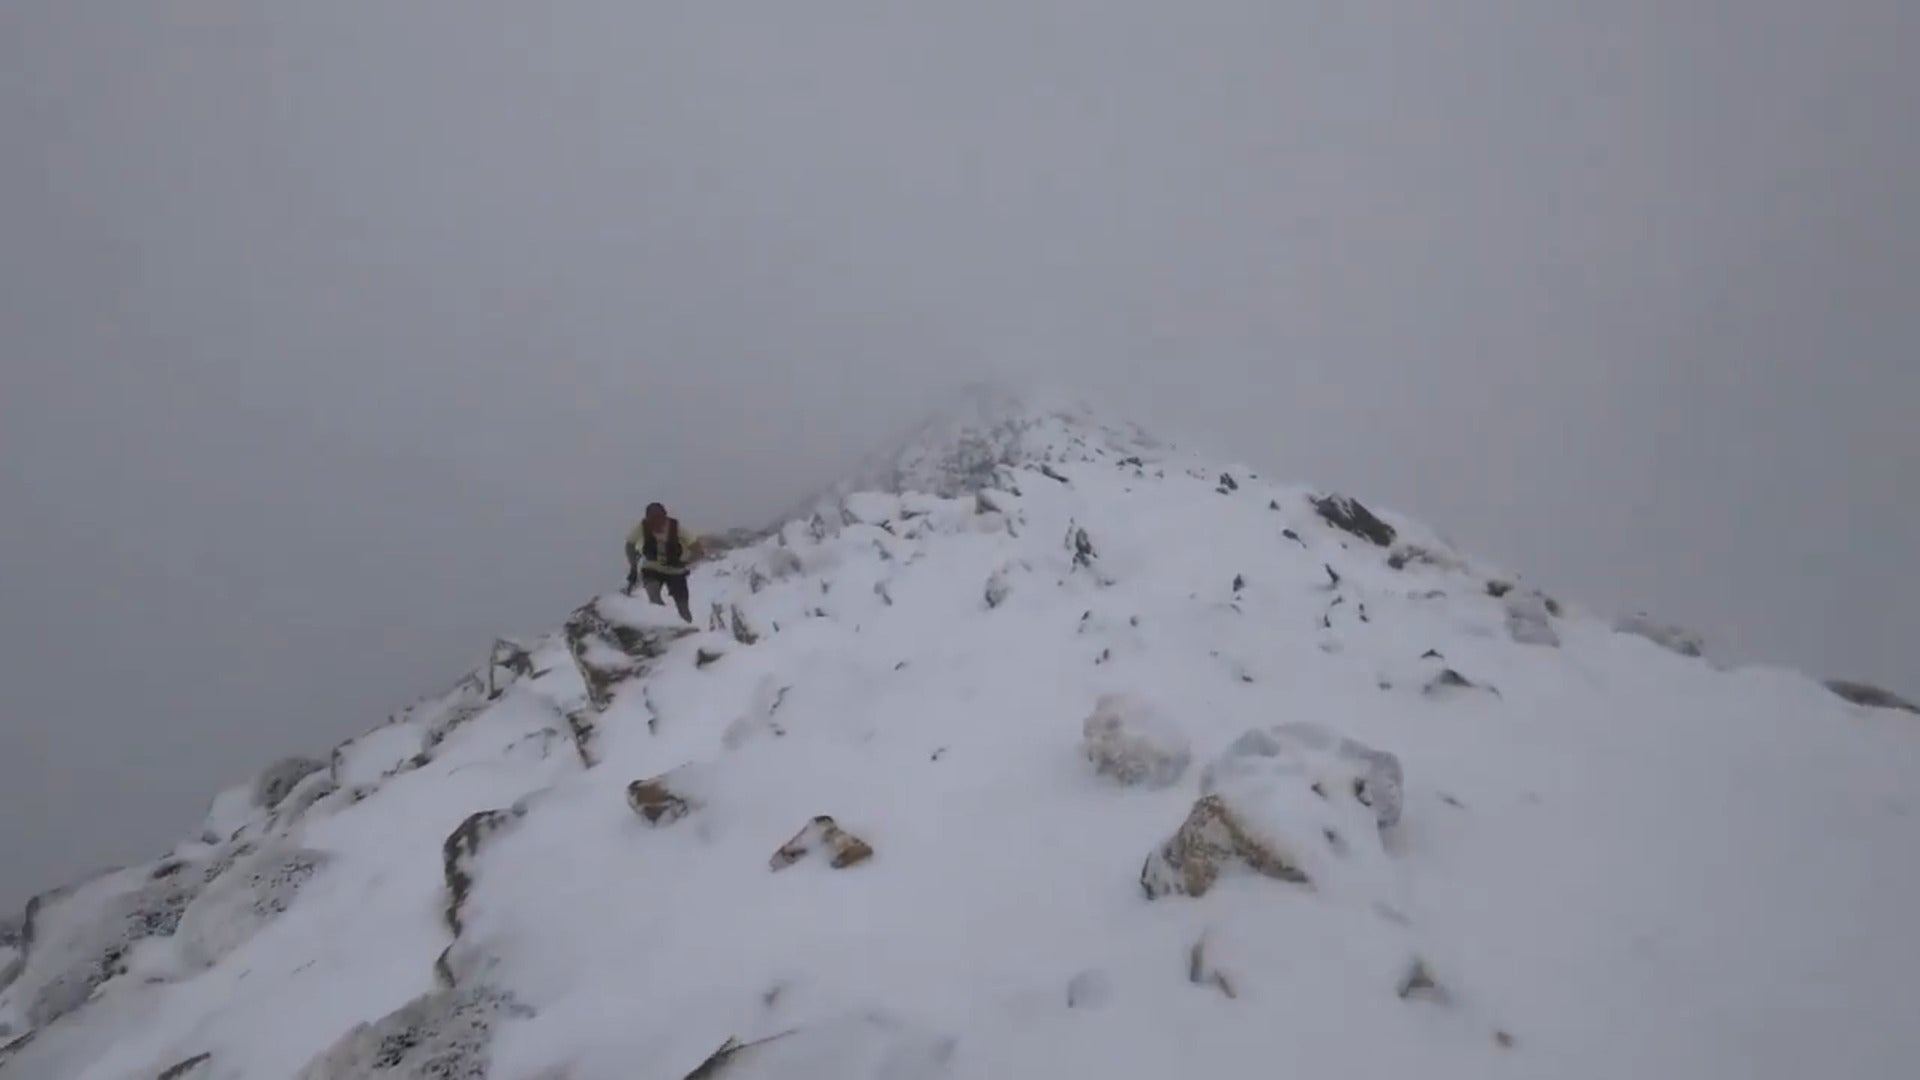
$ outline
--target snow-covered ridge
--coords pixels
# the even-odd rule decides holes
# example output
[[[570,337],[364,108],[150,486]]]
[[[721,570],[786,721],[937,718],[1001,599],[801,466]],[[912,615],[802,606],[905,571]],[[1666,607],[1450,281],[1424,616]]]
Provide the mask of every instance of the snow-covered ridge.
[[[1920,1052],[1904,1001],[1920,948],[1907,928],[1920,896],[1912,836],[1920,732],[1905,713],[1853,704],[1798,672],[1714,668],[1689,634],[1644,618],[1608,621],[1470,557],[1393,511],[1209,462],[1080,408],[978,393],[791,520],[695,571],[700,627],[617,591],[592,598],[547,634],[499,642],[455,685],[315,760],[289,759],[215,799],[203,827],[165,856],[41,895],[0,942],[0,1080],[458,1077],[509,1080],[931,1080],[935,1078],[1248,1076],[1286,1069],[1330,1076],[1895,1076]]]

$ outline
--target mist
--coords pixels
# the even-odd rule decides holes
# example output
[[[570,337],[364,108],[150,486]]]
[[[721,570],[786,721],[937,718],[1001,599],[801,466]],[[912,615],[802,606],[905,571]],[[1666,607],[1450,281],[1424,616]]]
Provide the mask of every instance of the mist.
[[[539,632],[624,575],[621,538],[646,501],[662,500],[695,529],[761,524],[968,381],[1027,372],[1086,392],[1175,437],[1192,433],[1271,476],[1340,490],[1432,523],[1464,547],[1598,611],[1646,610],[1706,633],[1715,657],[1876,681],[1913,696],[1920,540],[1920,213],[1917,209],[1920,9],[1902,1],[1404,5],[986,2],[939,10],[872,5],[88,4],[17,0],[0,14],[0,904],[108,865],[154,856],[191,829],[215,792],[288,753],[318,754],[468,670],[496,635]]]

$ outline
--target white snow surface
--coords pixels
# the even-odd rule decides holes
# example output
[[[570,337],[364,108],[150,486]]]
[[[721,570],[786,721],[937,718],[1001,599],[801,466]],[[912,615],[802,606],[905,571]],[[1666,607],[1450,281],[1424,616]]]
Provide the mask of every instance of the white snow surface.
[[[167,856],[41,899],[25,921],[25,961],[0,997],[0,1080],[145,1080],[207,1054],[187,1075],[208,1080],[440,1077],[560,1080],[735,1080],[1004,1080],[1021,1077],[1898,1077],[1920,1060],[1913,980],[1920,967],[1920,730],[1906,713],[1851,707],[1805,674],[1770,668],[1723,669],[1656,647],[1561,598],[1562,614],[1488,595],[1490,570],[1417,523],[1374,505],[1400,538],[1438,556],[1390,567],[1390,551],[1328,526],[1301,487],[1273,483],[1078,413],[1029,408],[953,454],[951,426],[881,483],[694,571],[697,630],[635,660],[618,635],[680,626],[669,610],[612,592],[593,601],[608,632],[580,645],[592,667],[636,668],[597,714],[563,629],[527,642],[530,671],[480,670],[343,747],[274,812],[252,803],[250,783],[218,797],[205,826]],[[1229,873],[1202,895],[1146,897],[1139,877],[1207,788],[1247,809],[1250,828],[1308,849],[1308,883]],[[1088,765],[1085,721],[1104,702],[1152,702],[1154,737],[1203,761],[1162,786],[1117,784]],[[873,852],[837,868],[824,848],[777,870],[772,854],[824,814]],[[157,877],[184,883],[185,913],[127,931],[123,914]],[[666,775],[690,808],[651,823],[628,804],[630,783]],[[32,1030],[46,986],[98,977],[86,1003]],[[1306,780],[1375,786],[1372,804],[1316,797]],[[1493,693],[1424,693],[1447,668]],[[961,460],[963,480],[936,482],[944,460]]]

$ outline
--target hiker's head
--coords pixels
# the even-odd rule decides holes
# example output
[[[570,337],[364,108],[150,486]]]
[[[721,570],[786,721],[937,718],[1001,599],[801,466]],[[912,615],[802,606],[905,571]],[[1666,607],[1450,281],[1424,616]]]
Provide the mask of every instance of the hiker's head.
[[[665,506],[658,502],[652,502],[645,509],[645,522],[650,527],[657,528],[665,524],[668,516]]]

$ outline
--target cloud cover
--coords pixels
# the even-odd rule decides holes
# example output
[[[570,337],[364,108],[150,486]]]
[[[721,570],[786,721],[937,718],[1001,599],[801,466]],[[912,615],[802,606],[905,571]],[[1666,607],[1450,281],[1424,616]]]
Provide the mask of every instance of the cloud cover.
[[[288,751],[318,751],[459,674],[497,633],[542,627],[620,574],[619,536],[644,501],[661,497],[697,526],[759,522],[969,379],[1028,366],[1290,478],[1341,487],[1429,520],[1465,545],[1605,609],[1645,608],[1703,630],[1719,654],[1883,681],[1914,695],[1920,466],[1920,218],[1908,197],[1920,158],[1920,77],[1904,62],[1920,13],[1896,0],[1577,4],[1476,1],[1446,6],[989,2],[936,10],[848,3],[685,7],[619,4],[65,5],[29,0],[0,10],[0,350],[0,903],[163,844],[189,826],[215,788]]]

